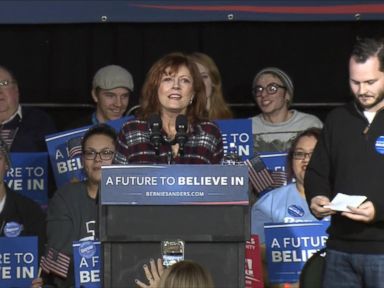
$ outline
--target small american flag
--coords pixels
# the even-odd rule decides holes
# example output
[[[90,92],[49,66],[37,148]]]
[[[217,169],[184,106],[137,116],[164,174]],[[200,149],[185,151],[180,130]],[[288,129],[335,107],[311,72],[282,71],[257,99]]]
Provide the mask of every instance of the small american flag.
[[[287,184],[287,173],[284,171],[274,171],[270,173],[273,180],[273,182],[272,187],[277,188],[279,187]]]
[[[68,271],[70,263],[70,257],[52,248],[49,248],[47,253],[46,256],[42,256],[40,265],[43,271],[48,274],[52,273],[59,276],[63,278],[67,278]]]
[[[273,180],[271,176],[264,163],[258,155],[250,160],[245,160],[245,163],[248,167],[249,178],[254,189],[259,193],[270,187],[273,183]]]
[[[68,156],[69,158],[73,158],[77,156],[77,155],[81,155],[82,152],[81,145],[82,138],[80,137],[76,137],[69,139],[67,142]]]

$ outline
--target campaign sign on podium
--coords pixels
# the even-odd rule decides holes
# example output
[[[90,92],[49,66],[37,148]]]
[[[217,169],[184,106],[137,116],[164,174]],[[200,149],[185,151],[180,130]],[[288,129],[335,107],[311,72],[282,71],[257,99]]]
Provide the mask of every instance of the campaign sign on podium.
[[[103,166],[100,193],[99,238],[102,244],[102,287],[106,288],[135,287],[134,279],[146,279],[142,268],[144,264],[148,264],[149,259],[162,257],[161,241],[181,239],[185,244],[184,258],[196,261],[208,269],[212,274],[216,287],[231,288],[236,287],[243,288],[245,283],[244,263],[245,255],[245,242],[250,238],[250,217],[248,201],[248,172],[246,166],[199,165],[129,165],[125,166]]]
[[[102,166],[101,201],[102,205],[108,204],[143,205],[182,205],[207,204],[218,205],[229,204],[248,205],[248,175],[246,166],[196,165],[134,165]]]

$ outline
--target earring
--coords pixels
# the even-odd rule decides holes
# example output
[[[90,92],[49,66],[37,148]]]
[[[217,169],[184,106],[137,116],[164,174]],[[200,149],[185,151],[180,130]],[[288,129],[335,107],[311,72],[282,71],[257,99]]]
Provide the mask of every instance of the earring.
[[[193,100],[193,95],[189,102],[190,106],[192,104]]]

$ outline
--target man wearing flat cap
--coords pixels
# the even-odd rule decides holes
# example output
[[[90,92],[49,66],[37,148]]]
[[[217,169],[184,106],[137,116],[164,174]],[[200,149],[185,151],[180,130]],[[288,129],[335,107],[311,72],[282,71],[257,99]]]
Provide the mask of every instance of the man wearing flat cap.
[[[109,65],[101,68],[97,71],[93,78],[91,95],[96,105],[96,109],[91,115],[87,115],[70,124],[67,129],[75,128],[102,123],[112,120],[116,120],[124,116],[128,106],[130,96],[134,88],[134,82],[131,73],[122,67],[117,65]]]

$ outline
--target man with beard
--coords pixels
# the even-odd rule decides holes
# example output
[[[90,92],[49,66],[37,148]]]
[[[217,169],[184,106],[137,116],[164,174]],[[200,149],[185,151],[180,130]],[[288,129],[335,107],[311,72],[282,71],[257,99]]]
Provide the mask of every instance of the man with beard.
[[[319,219],[332,214],[331,224],[328,230],[329,236],[327,244],[327,252],[323,287],[383,287],[384,279],[384,203],[383,199],[384,187],[384,80],[384,39],[365,38],[358,39],[353,49],[349,62],[349,82],[352,93],[355,98],[353,102],[331,112],[326,120],[322,136],[317,144],[306,172],[304,184],[307,200],[314,215]],[[338,192],[349,195],[363,195],[368,198],[356,208],[348,206],[345,212],[337,211],[327,208],[331,201]]]

